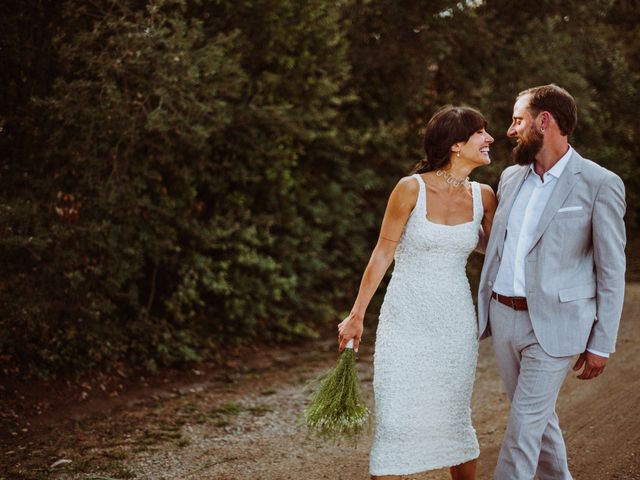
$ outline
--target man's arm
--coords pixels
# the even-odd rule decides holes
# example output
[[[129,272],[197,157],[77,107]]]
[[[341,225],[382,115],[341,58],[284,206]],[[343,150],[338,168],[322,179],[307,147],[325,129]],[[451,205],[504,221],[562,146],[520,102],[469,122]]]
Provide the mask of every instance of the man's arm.
[[[592,231],[594,260],[596,272],[597,289],[596,293],[597,307],[597,320],[594,325],[587,345],[588,349],[608,353],[614,352],[624,298],[626,260],[624,251],[626,242],[625,226],[623,217],[626,209],[624,184],[618,176],[610,174],[602,183],[596,196],[592,217]]]
[[[626,260],[624,251],[626,240],[624,217],[626,205],[624,184],[618,176],[610,173],[602,183],[596,196],[592,217],[592,235],[597,287],[596,293],[597,319],[592,328],[586,351],[581,354],[573,368],[574,372],[584,368],[577,378],[587,380],[597,377],[604,371],[609,354],[614,351],[624,298]]]
[[[500,200],[503,192],[504,180],[505,173],[508,169],[509,168],[502,170],[500,177],[498,185],[496,192],[496,197],[498,204]]]

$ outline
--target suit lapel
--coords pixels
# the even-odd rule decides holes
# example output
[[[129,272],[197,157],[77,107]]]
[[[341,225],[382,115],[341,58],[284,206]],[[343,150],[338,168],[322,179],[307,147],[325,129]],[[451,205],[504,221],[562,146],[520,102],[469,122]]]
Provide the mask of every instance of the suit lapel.
[[[581,157],[574,151],[561,176],[558,178],[557,183],[542,213],[538,224],[533,234],[531,244],[529,251],[533,249],[540,239],[543,234],[546,230],[557,211],[562,205],[579,179],[578,175],[581,171],[580,164]]]

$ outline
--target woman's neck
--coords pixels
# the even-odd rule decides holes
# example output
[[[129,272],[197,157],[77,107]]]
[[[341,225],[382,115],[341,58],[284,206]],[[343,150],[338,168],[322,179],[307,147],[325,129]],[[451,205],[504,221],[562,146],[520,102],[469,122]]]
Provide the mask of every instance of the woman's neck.
[[[468,176],[472,169],[463,166],[449,165],[448,167],[441,169],[437,169],[435,173],[438,177],[442,178],[444,184],[449,188],[458,189],[465,186],[468,182]]]

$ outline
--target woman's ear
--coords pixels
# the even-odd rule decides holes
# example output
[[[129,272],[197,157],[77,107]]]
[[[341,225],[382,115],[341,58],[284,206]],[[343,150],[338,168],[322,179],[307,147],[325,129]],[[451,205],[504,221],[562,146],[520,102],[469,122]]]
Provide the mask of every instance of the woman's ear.
[[[456,154],[457,157],[460,157],[461,145],[459,144],[453,144],[451,147],[451,152]]]

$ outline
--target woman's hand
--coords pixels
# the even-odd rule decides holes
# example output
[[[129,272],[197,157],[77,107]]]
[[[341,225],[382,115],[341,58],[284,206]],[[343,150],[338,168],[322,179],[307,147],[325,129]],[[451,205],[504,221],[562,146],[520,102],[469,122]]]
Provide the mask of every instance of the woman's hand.
[[[339,352],[342,352],[345,348],[349,340],[353,339],[354,343],[353,348],[356,353],[358,350],[363,330],[363,316],[358,314],[350,313],[338,326],[338,330]]]

